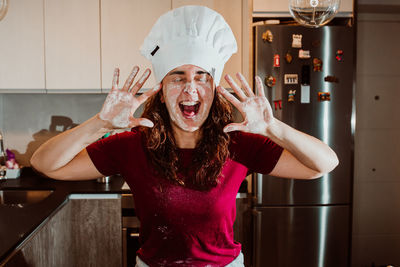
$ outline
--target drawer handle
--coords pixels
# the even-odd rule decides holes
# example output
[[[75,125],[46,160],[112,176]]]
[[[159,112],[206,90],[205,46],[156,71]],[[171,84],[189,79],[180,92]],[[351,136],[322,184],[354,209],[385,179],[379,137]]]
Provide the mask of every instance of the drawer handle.
[[[130,237],[139,237],[139,233],[130,233]]]

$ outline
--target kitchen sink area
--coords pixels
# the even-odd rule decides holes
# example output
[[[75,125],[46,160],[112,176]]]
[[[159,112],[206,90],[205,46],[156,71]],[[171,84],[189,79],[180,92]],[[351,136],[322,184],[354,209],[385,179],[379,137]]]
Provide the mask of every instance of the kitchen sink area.
[[[21,189],[4,189],[0,190],[0,205],[24,206],[26,205],[38,203],[42,201],[48,197],[53,193],[53,190],[33,190],[29,189],[25,190]]]

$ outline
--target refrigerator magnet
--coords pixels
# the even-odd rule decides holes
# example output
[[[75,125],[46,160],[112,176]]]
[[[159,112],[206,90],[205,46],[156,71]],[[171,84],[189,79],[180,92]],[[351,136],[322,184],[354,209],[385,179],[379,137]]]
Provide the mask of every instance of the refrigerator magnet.
[[[300,34],[293,34],[292,37],[292,47],[295,48],[301,48],[302,46],[302,35]]]
[[[279,54],[275,54],[274,57],[273,63],[274,61],[274,67],[280,67],[280,58]]]
[[[284,84],[298,84],[298,74],[285,74],[284,77]]]
[[[301,103],[310,103],[310,85],[301,85]]]
[[[271,76],[269,76],[265,78],[265,82],[266,86],[270,87],[271,89],[276,83],[276,78],[270,75]]]
[[[279,110],[277,109],[281,110],[282,108],[282,100],[274,100],[274,106],[275,110]]]
[[[343,61],[344,57],[343,59],[344,54],[343,56],[344,53],[343,50],[337,50],[336,53],[336,60],[340,62],[341,61]]]
[[[295,97],[296,90],[289,90],[288,95],[288,102],[294,102],[295,100],[294,96]]]
[[[324,79],[325,82],[339,83],[339,79],[335,76],[326,76]]]
[[[318,100],[321,101],[329,101],[331,100],[330,95],[330,93],[328,92],[318,92]]]
[[[303,65],[301,69],[301,84],[305,85],[309,85],[310,83],[310,66],[308,65]]]
[[[285,56],[285,58],[286,62],[290,64],[292,62],[293,58],[293,57],[288,51]]]
[[[300,49],[299,52],[298,58],[299,57],[301,59],[309,59],[311,57],[310,54],[310,50],[304,50]]]
[[[318,58],[313,58],[313,71],[316,72],[321,72],[322,70],[322,60]]]
[[[267,42],[272,43],[273,41],[273,35],[271,31],[269,30],[265,31],[262,35],[262,38],[264,42]]]

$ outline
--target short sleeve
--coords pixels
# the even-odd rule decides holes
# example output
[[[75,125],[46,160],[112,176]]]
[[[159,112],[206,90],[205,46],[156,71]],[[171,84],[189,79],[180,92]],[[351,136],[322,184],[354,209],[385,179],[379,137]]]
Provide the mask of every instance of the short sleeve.
[[[269,174],[274,168],[279,160],[282,153],[283,149],[282,147],[278,145],[268,138],[261,135],[254,134],[242,132],[235,132],[231,134],[231,142],[230,147],[231,159],[244,165],[252,172],[256,172],[264,174]]]
[[[132,132],[122,132],[97,141],[93,143],[86,147],[88,154],[95,166],[99,172],[106,176],[110,175],[119,174],[122,172],[122,167],[126,158],[126,149],[128,145],[130,139],[132,139]]]

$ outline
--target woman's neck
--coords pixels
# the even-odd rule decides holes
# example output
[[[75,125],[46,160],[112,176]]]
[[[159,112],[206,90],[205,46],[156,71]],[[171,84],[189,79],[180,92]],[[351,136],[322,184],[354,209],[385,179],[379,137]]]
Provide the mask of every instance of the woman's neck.
[[[198,141],[201,137],[201,130],[197,130],[193,132],[191,132],[185,131],[177,127],[173,127],[172,126],[176,144],[178,148],[187,148],[191,149],[195,148]]]

